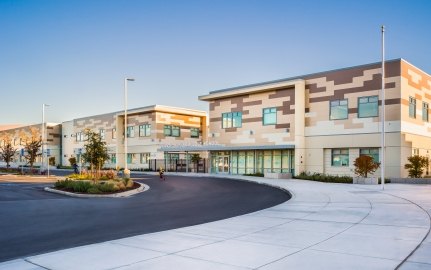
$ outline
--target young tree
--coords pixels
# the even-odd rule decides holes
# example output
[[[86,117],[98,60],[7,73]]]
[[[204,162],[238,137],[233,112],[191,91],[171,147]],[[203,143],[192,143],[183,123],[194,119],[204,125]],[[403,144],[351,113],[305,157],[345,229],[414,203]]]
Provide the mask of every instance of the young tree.
[[[82,155],[83,160],[91,165],[91,172],[96,179],[97,179],[100,174],[100,171],[105,161],[109,159],[107,147],[105,142],[103,142],[99,134],[94,132],[87,128],[84,133],[86,137],[86,142],[84,146],[85,151]]]
[[[414,178],[419,178],[423,175],[423,170],[428,166],[429,162],[428,158],[423,156],[415,155],[407,158],[409,162],[410,163],[404,164],[404,168],[408,170],[409,176],[409,177]]]
[[[24,146],[24,150],[25,148],[27,154],[23,156],[25,157],[25,158],[28,162],[32,172],[34,163],[36,160],[36,158],[42,154],[40,150],[42,145],[42,140],[39,131],[35,128],[31,128],[30,131],[30,135],[27,134],[23,134],[22,137],[23,138],[25,143]]]
[[[354,164],[355,168],[355,172],[358,176],[367,178],[368,173],[373,173],[380,167],[380,163],[373,160],[373,158],[367,155],[363,155],[355,159]]]
[[[4,160],[6,163],[8,169],[10,167],[10,163],[13,159],[13,158],[17,151],[18,150],[13,147],[11,138],[8,134],[4,136],[3,135],[2,141],[3,139],[3,143],[0,147],[0,158]]]
[[[197,173],[197,166],[200,160],[202,159],[199,154],[193,154],[191,155],[191,159],[192,163],[196,166],[195,167]]]

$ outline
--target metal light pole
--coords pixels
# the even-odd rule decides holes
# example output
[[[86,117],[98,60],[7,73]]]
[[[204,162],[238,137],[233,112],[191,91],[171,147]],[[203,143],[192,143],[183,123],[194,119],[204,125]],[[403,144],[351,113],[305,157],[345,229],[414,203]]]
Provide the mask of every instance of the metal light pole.
[[[124,81],[124,97],[125,101],[124,120],[124,156],[125,164],[124,173],[124,177],[128,177],[126,175],[130,176],[130,173],[127,166],[127,91],[128,81],[133,81],[136,79],[130,78],[125,78]]]
[[[381,27],[381,32],[382,46],[381,50],[382,56],[382,64],[381,62],[382,68],[382,82],[381,97],[382,103],[381,108],[381,166],[381,184],[382,190],[384,190],[385,182],[385,49],[384,38],[385,28],[383,24]]]
[[[46,152],[45,145],[46,136],[45,117],[45,108],[49,106],[48,104],[43,104],[42,113],[42,130],[41,134],[42,144],[42,157],[41,168],[44,168],[45,164],[45,150]],[[48,168],[48,178],[49,176],[49,162],[48,160],[48,165],[47,170]]]

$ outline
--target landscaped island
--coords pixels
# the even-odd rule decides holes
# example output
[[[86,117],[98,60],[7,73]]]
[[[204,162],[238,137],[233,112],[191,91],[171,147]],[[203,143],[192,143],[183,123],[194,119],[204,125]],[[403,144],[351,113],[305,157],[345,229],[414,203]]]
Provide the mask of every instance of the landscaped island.
[[[140,185],[134,182],[129,178],[118,178],[116,172],[112,170],[107,171],[101,171],[97,177],[92,174],[88,173],[74,174],[68,176],[65,180],[61,180],[57,181],[54,185],[55,189],[70,192],[77,193],[100,194],[108,194],[122,192],[134,189],[139,187]]]

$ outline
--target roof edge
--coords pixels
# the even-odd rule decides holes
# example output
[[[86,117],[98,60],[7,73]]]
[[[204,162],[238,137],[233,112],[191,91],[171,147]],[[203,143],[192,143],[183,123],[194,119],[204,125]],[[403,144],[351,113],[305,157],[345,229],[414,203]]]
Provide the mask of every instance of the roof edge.
[[[201,97],[203,98],[212,94],[227,92],[234,90],[236,90],[253,87],[269,85],[269,84],[273,84],[277,83],[286,82],[299,79],[304,79],[307,77],[315,76],[321,74],[346,70],[349,69],[358,68],[376,65],[376,64],[380,64],[382,62],[375,62],[366,64],[359,65],[346,67],[318,72],[301,75],[286,78],[269,81],[258,83],[251,84],[228,88],[218,90],[210,91],[209,94],[205,95],[199,96],[199,100],[202,100]],[[389,63],[394,62],[405,60],[401,58],[398,58],[394,59],[386,60],[385,63]]]

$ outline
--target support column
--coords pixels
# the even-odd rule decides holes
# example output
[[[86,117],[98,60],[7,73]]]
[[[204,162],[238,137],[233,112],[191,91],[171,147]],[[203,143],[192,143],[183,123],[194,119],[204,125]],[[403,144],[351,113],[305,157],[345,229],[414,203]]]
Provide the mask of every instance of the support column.
[[[125,161],[126,163],[124,156],[124,140],[123,136],[124,126],[124,116],[117,116],[116,121],[116,168],[125,168]]]
[[[305,171],[306,166],[305,147],[305,82],[306,81],[302,80],[295,83],[295,121],[294,125],[295,141],[295,175]]]

